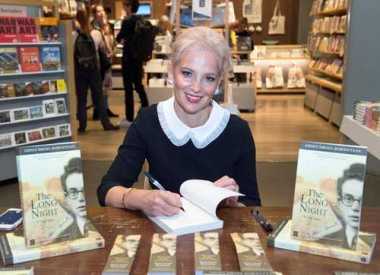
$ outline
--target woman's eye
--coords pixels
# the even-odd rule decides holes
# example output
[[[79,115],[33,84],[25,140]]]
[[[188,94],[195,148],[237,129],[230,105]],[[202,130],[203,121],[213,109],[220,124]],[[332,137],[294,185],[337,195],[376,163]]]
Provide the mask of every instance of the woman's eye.
[[[182,71],[182,75],[185,77],[191,77],[192,73],[188,71]]]
[[[211,76],[207,76],[206,78],[208,82],[213,82],[217,79],[215,77]]]

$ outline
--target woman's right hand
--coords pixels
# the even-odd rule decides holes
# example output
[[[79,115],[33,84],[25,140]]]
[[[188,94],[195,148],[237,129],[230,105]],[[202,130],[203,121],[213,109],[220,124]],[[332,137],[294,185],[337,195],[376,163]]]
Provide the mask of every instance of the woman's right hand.
[[[133,207],[141,210],[145,213],[150,216],[158,216],[162,215],[167,216],[171,216],[179,213],[180,209],[182,205],[179,194],[168,191],[154,190],[148,190],[136,189],[128,198],[127,203]]]

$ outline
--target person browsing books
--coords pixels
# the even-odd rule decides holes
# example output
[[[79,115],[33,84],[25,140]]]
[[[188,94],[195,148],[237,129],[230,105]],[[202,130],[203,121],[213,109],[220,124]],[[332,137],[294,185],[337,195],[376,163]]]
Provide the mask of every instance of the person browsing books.
[[[222,35],[207,27],[195,27],[181,32],[172,45],[172,53],[168,73],[168,82],[172,82],[174,89],[174,97],[142,110],[128,131],[123,143],[119,149],[117,155],[103,179],[97,191],[99,201],[101,205],[140,210],[151,216],[165,215],[169,216],[179,213],[181,205],[179,190],[181,183],[189,179],[202,179],[212,181],[215,185],[236,191],[238,190],[247,196],[239,198],[235,197],[224,200],[224,206],[238,206],[239,202],[248,205],[261,205],[256,179],[255,146],[248,123],[237,116],[231,114],[212,99],[222,80],[225,73],[230,69],[231,63],[229,47]],[[136,182],[145,160],[149,163],[149,173],[168,191],[135,189],[131,186]]]
[[[325,237],[325,239],[336,240],[340,240],[344,239],[345,241],[342,246],[346,248],[355,248],[360,225],[361,203],[362,203],[363,189],[364,182],[363,181],[365,171],[365,165],[361,163],[353,163],[343,173],[343,174],[337,181],[337,189],[338,201],[337,205],[339,217],[342,225],[342,229]]]

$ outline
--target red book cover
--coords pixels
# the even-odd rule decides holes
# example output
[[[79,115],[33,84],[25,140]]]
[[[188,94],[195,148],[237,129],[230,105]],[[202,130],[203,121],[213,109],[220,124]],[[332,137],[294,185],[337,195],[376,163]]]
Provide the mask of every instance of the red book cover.
[[[20,62],[22,72],[32,72],[41,71],[41,66],[38,47],[22,47],[20,48],[19,49],[19,64]]]
[[[16,18],[14,17],[0,16],[0,43],[13,43],[17,42],[17,33]]]
[[[32,17],[17,17],[16,20],[17,24],[17,28],[18,38],[19,42],[38,42],[39,39],[38,36],[37,26],[34,18]]]

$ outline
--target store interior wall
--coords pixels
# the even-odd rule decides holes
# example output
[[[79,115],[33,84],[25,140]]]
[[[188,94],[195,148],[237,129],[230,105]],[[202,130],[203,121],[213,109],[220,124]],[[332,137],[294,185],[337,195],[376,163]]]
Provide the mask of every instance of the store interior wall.
[[[313,17],[309,16],[310,11],[312,6],[313,0],[303,0],[299,1],[299,8],[298,27],[297,44],[307,44],[308,34],[310,30],[313,19]]]
[[[280,0],[280,6],[282,14],[286,17],[286,33],[283,35],[268,35],[268,25],[273,15],[276,0],[263,0],[262,23],[260,24],[254,24],[255,26],[260,25],[264,31],[254,33],[254,38],[255,44],[262,44],[262,40],[275,40],[279,42],[279,44],[296,44],[298,39],[297,34],[298,30],[299,12],[299,6],[307,7],[307,3],[313,0]],[[166,4],[170,0],[147,0],[142,2],[151,2],[152,6],[152,18],[158,19],[167,12],[167,8]],[[122,7],[122,0],[103,0],[103,4],[111,9],[111,12],[115,19],[120,18]],[[233,0],[235,13],[237,19],[242,18],[242,12],[243,0]],[[216,4],[220,2],[224,2],[224,0],[214,0],[213,3]],[[191,3],[191,1],[180,1],[185,2]],[[311,10],[306,8],[305,8],[307,10]]]

